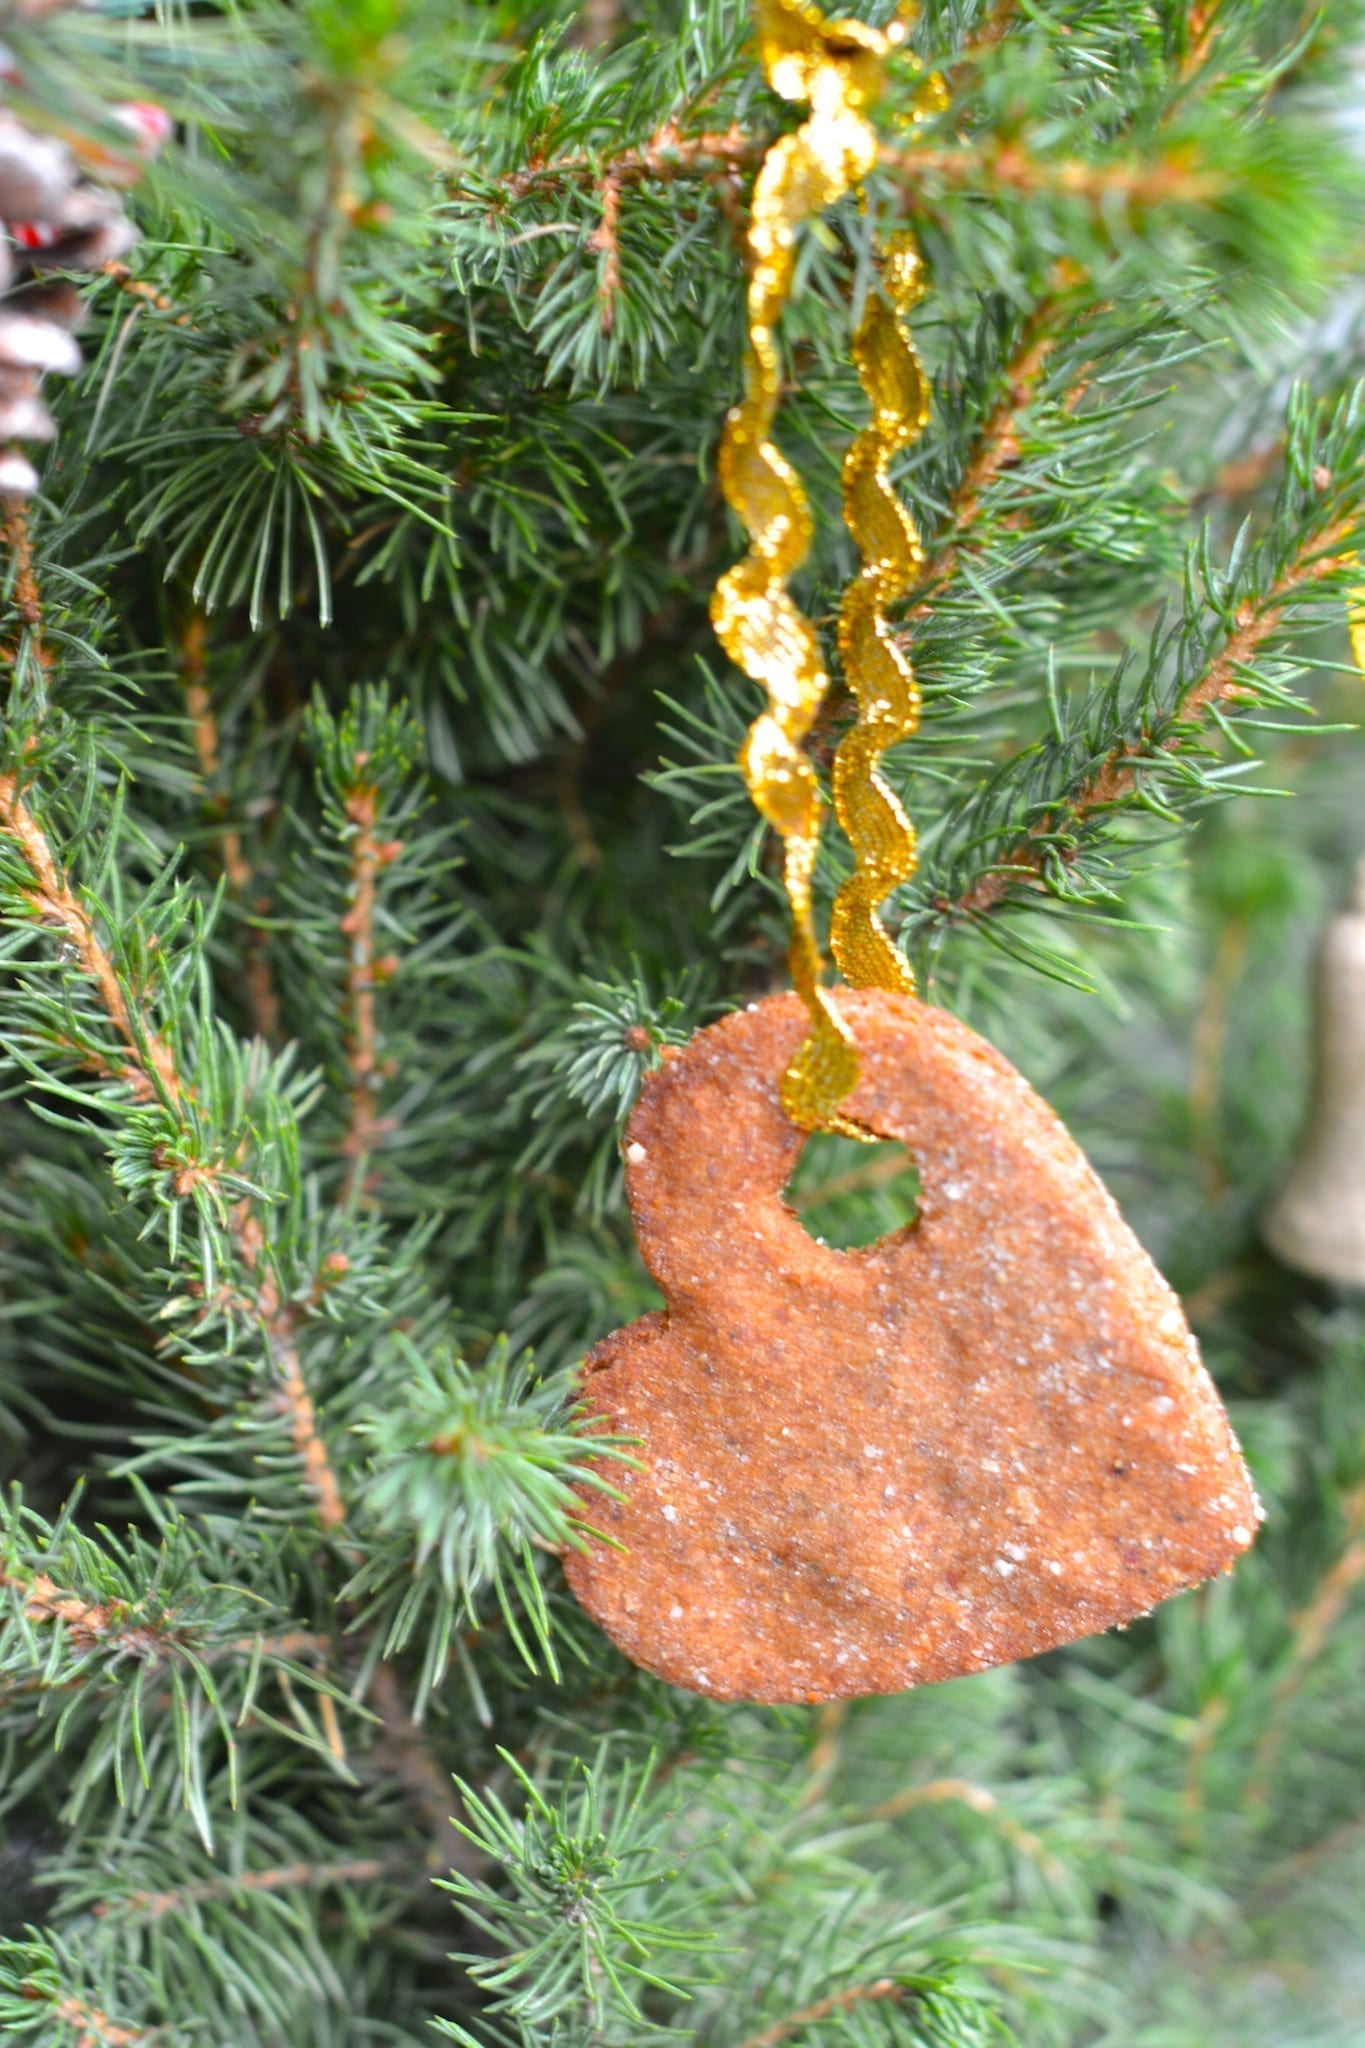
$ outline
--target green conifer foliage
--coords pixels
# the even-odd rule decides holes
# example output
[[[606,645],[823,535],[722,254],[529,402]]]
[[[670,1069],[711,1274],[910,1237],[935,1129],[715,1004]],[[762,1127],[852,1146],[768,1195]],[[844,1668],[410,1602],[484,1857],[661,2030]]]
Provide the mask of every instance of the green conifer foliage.
[[[1365,784],[1344,618],[1365,540],[1365,185],[1347,117],[1362,95],[1356,0],[926,0],[912,46],[948,83],[947,111],[909,123],[921,73],[894,67],[867,189],[802,236],[779,436],[813,496],[818,542],[797,594],[826,630],[854,560],[838,516],[839,461],[866,408],[847,351],[880,234],[908,219],[933,279],[913,326],[934,387],[931,424],[896,469],[929,555],[897,626],[925,692],[923,730],[886,765],[920,830],[922,866],[887,911],[929,994],[990,1034],[1064,1113],[1184,1298],[1245,1442],[1269,1521],[1238,1572],[1121,1633],[940,1688],[821,1710],[718,1707],[631,1670],[567,1596],[557,1554],[582,1536],[572,1486],[627,1476],[634,1447],[584,1435],[572,1375],[588,1344],[657,1303],[624,1208],[618,1138],[643,1075],[700,1024],[785,982],[778,873],[734,763],[756,694],[723,664],[706,620],[709,589],[741,547],[714,478],[719,429],[737,388],[747,201],[764,148],[800,116],[762,85],[741,0],[247,0],[190,6],[0,0],[4,109],[106,179],[128,152],[119,103],[162,105],[176,133],[125,196],[142,240],[81,285],[83,373],[42,393],[57,422],[36,493],[4,500],[0,826],[0,2033],[30,2048],[365,2048],[446,2038],[483,2048],[835,2048],[1359,2048],[1365,1815],[1358,1704],[1365,1685],[1365,1314],[1260,1250],[1256,1218],[1283,1173],[1307,1086],[1307,954],[1362,842]],[[837,1242],[885,1226],[907,1162],[845,1156],[793,1193]],[[838,676],[812,744],[822,774],[853,708]],[[822,919],[850,858],[831,828],[816,881]]]

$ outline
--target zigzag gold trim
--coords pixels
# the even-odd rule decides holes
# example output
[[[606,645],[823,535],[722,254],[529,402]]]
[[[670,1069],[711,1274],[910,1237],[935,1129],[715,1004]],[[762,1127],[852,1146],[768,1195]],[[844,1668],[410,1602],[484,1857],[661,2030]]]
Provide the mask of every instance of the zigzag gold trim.
[[[852,985],[915,992],[913,972],[882,926],[876,910],[884,898],[916,870],[915,833],[908,816],[877,770],[884,751],[917,730],[921,700],[912,668],[892,637],[885,610],[912,586],[926,556],[912,517],[892,488],[887,469],[893,457],[922,433],[929,416],[929,391],[904,317],[925,292],[920,252],[907,232],[888,240],[881,265],[884,294],[872,293],[853,343],[854,359],[873,417],[847,451],[843,471],[844,517],[864,559],[862,569],[846,589],[837,630],[845,676],[858,701],[858,721],[841,742],[834,760],[834,798],[837,814],[855,852],[857,869],[836,894],[831,923],[831,948],[841,973]]]
[[[810,106],[809,120],[769,149],[756,181],[749,232],[748,340],[742,398],[728,416],[719,461],[722,490],[750,536],[749,553],[718,582],[710,608],[717,635],[732,661],[767,692],[767,704],[750,729],[739,758],[752,800],[783,841],[785,887],[793,915],[790,974],[812,1020],[812,1033],[782,1080],[783,1107],[800,1127],[869,1135],[836,1109],[857,1080],[858,1060],[850,1035],[821,980],[823,964],[814,926],[811,888],[820,829],[820,793],[815,772],[802,748],[828,684],[815,632],[785,587],[810,548],[812,515],[799,479],[769,439],[781,388],[775,329],[790,296],[799,224],[822,213],[864,177],[876,161],[877,139],[866,113],[880,92],[883,59],[897,38],[853,21],[830,21],[800,0],[757,0],[759,47],[765,75],[779,95]]]

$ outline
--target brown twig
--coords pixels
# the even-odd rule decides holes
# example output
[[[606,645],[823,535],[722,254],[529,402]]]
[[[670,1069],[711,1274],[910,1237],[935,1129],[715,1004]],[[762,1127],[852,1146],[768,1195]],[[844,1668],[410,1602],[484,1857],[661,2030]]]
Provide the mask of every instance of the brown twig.
[[[1053,836],[1064,823],[1077,824],[1097,810],[1122,800],[1136,790],[1147,754],[1145,738],[1115,749],[1059,810],[1052,811],[1027,829],[999,861],[956,899],[946,899],[936,907],[947,922],[980,915],[997,907],[1016,887],[1035,883],[1044,871],[1045,853],[1041,842]],[[1238,610],[1234,627],[1222,649],[1184,695],[1177,712],[1182,725],[1199,725],[1212,705],[1246,695],[1242,672],[1281,624],[1289,602],[1297,591],[1342,569],[1348,557],[1331,552],[1346,538],[1346,525],[1331,530],[1302,551],[1258,607],[1247,599]],[[1176,753],[1187,743],[1184,733],[1174,733],[1161,742],[1161,752]]]
[[[7,495],[3,500],[3,515],[0,519],[0,531],[13,556],[15,567],[12,601],[23,623],[34,636],[39,660],[44,659],[41,638],[43,619],[41,598],[36,576],[27,509],[23,500]]]
[[[1222,25],[1221,14],[1221,0],[1193,0],[1186,22],[1188,40],[1180,68],[1182,82],[1192,77],[1208,62]]]
[[[0,1567],[0,1587],[21,1594],[24,1617],[33,1622],[62,1625],[74,1651],[80,1656],[106,1645],[147,1662],[164,1655],[168,1645],[165,1633],[144,1623],[131,1623],[126,1602],[91,1602],[72,1591],[60,1587],[44,1572],[27,1577]]]
[[[803,1808],[817,1804],[822,1799],[839,1764],[841,1737],[850,1707],[849,1700],[836,1700],[825,1704],[819,1710],[817,1718],[817,1739],[811,1750],[807,1765],[808,1778],[799,1803]]]
[[[224,1652],[294,1660],[310,1659],[322,1664],[329,1661],[333,1647],[329,1639],[312,1631],[293,1630],[274,1637],[244,1637],[225,1644],[221,1651],[209,1650],[204,1653],[207,1660]]]
[[[320,1523],[328,1532],[339,1527],[347,1517],[344,1502],[317,1420],[315,1407],[304,1377],[297,1345],[292,1340],[292,1321],[285,1316],[270,1330],[270,1353],[279,1379],[282,1401],[289,1418],[291,1440],[303,1466],[305,1482],[313,1494]]]
[[[48,2003],[55,2020],[75,2029],[78,2048],[146,2048],[158,2038],[159,2029],[150,2031],[125,2027],[114,2022],[107,2014],[69,1994],[52,2001],[36,1986],[25,1986],[20,1994],[37,2002]]]
[[[234,1900],[242,1893],[269,1893],[292,1889],[317,1889],[334,1885],[366,1882],[410,1870],[410,1859],[392,1858],[358,1858],[331,1864],[314,1864],[302,1861],[290,1865],[210,1879],[161,1892],[137,1891],[120,1898],[96,1903],[92,1909],[94,1918],[138,1916],[156,1921],[190,1906],[220,1900]]]
[[[1339,1557],[1324,1575],[1309,1602],[1295,1618],[1291,1670],[1277,1683],[1276,1698],[1286,1698],[1304,1669],[1318,1657],[1356,1585],[1365,1579],[1365,1481],[1352,1488],[1344,1498],[1342,1519],[1345,1542]]]
[[[959,1804],[990,1820],[1004,1839],[1053,1877],[1061,1875],[1061,1865],[1039,1836],[1014,1819],[990,1790],[970,1780],[958,1777],[944,1777],[907,1788],[871,1809],[867,1818],[878,1821],[894,1819],[923,1806],[944,1803]]]
[[[181,670],[184,678],[186,702],[201,778],[207,795],[219,778],[220,767],[218,725],[207,683],[207,617],[196,609],[181,635]],[[226,820],[226,805],[221,796],[214,799],[215,808],[224,818],[219,836],[224,871],[231,886],[243,896],[253,880],[253,872],[243,850],[240,832]]]
[[[0,1566],[0,1588],[20,1594],[25,1617],[32,1622],[62,1624],[77,1655],[105,1646],[149,1662],[165,1657],[174,1646],[174,1638],[165,1628],[128,1620],[132,1610],[125,1601],[95,1602],[59,1585],[45,1572],[22,1574]],[[245,1636],[216,1646],[201,1646],[196,1653],[206,1662],[228,1655],[326,1662],[332,1650],[327,1639],[309,1631],[293,1631],[274,1637]]]
[[[616,305],[621,283],[619,232],[621,185],[614,173],[609,173],[602,183],[602,219],[598,228],[589,240],[589,247],[603,256],[598,290],[601,332],[609,335],[614,329],[616,318]]]
[[[486,1858],[459,1830],[452,1817],[459,1803],[450,1771],[442,1766],[432,1751],[425,1730],[416,1722],[405,1700],[393,1665],[382,1661],[376,1665],[370,1681],[370,1699],[383,1724],[384,1735],[370,1755],[393,1772],[426,1826],[430,1844],[426,1860],[428,1870],[435,1872],[453,1868],[474,1876],[489,1867]]]
[[[587,50],[603,47],[612,40],[621,19],[621,0],[586,0],[577,18],[567,31],[566,40],[571,46]]]
[[[904,1145],[893,1143],[874,1151],[844,1172],[808,1189],[799,1190],[785,1198],[798,1214],[833,1201],[846,1199],[849,1195],[876,1192],[912,1169],[913,1163]]]
[[[954,576],[964,538],[980,515],[985,494],[1001,473],[1018,459],[1020,417],[1033,400],[1059,336],[1064,300],[1049,296],[1040,301],[1023,325],[1016,351],[1004,370],[1004,392],[980,429],[964,471],[949,501],[949,517],[936,551],[926,563],[920,577],[922,595],[911,616],[918,620],[928,613],[933,592]],[[899,637],[911,638],[910,629]]]
[[[1048,195],[1077,198],[1097,209],[1106,209],[1116,201],[1137,212],[1179,204],[1206,203],[1227,191],[1228,179],[1221,173],[1200,167],[1180,151],[1146,161],[1131,158],[1093,164],[1077,158],[1050,158],[1031,155],[1020,143],[1009,141],[994,149],[883,146],[878,156],[881,168],[905,180],[906,193],[919,203],[926,176],[956,188],[967,187],[986,193],[1011,193],[1021,197]]]
[[[1247,924],[1241,917],[1230,917],[1220,930],[1214,959],[1207,976],[1193,1026],[1188,1100],[1193,1130],[1195,1162],[1208,1200],[1216,1203],[1227,1191],[1227,1179],[1219,1150],[1217,1125],[1224,1051],[1232,998],[1246,963],[1249,940]]]
[[[1058,301],[1046,298],[1037,306],[1024,327],[1018,351],[1007,368],[1005,392],[987,420],[952,500],[955,528],[970,524],[978,515],[983,494],[1003,470],[1017,461],[1020,453],[1019,418],[1034,397],[1057,339]],[[950,574],[956,551],[950,542],[950,561],[936,573]]]
[[[0,1571],[0,1585],[22,1590],[30,1588],[37,1605],[27,1611],[32,1620],[63,1620],[72,1636],[74,1645],[81,1653],[101,1642],[113,1642],[115,1649],[142,1656],[149,1662],[169,1654],[172,1639],[144,1625],[121,1632],[113,1623],[105,1629],[101,1617],[111,1614],[107,1605],[87,1601],[53,1586],[51,1597],[46,1590],[52,1583],[40,1574],[29,1580]],[[321,1663],[329,1658],[331,1646],[323,1637],[296,1630],[274,1638],[246,1637],[216,1645],[196,1645],[196,1655],[207,1664],[228,1656],[294,1659],[307,1657]],[[40,1676],[0,1681],[0,1699],[6,1700],[72,1689],[86,1681],[70,1677],[49,1681]],[[50,1597],[70,1605],[61,1612],[47,1610]]]
[[[597,185],[609,179],[619,187],[653,181],[669,182],[686,177],[705,178],[735,169],[756,168],[766,154],[771,137],[750,135],[734,123],[728,130],[683,137],[675,121],[670,119],[646,142],[609,155],[590,155],[579,152],[545,162],[535,162],[493,184],[513,202],[535,191],[551,190],[560,185]],[[483,192],[465,195],[483,199]]]
[[[826,2019],[860,2004],[875,2001],[898,2003],[913,1995],[913,1989],[891,1978],[881,1978],[869,1984],[850,1987],[825,1997],[748,2037],[740,2044],[740,2048],[779,2048],[779,2044]]]
[[[264,1327],[269,1356],[275,1372],[280,1407],[288,1420],[290,1435],[322,1527],[329,1532],[339,1528],[347,1517],[343,1497],[317,1422],[316,1410],[304,1375],[296,1335],[302,1305],[281,1299],[274,1273],[266,1271],[254,1304]],[[255,1273],[264,1245],[264,1233],[249,1204],[241,1203],[233,1213],[233,1236],[248,1272]]]
[[[1228,1715],[1229,1703],[1225,1695],[1215,1693],[1202,1706],[1194,1722],[1187,1751],[1181,1790],[1182,1824],[1182,1839],[1191,1846],[1197,1842],[1199,1816],[1203,1807],[1205,1769]]]
[[[360,1158],[373,1149],[375,1136],[374,1083],[378,1061],[377,1020],[375,988],[374,928],[380,853],[376,838],[377,796],[373,787],[359,786],[348,795],[345,806],[347,817],[355,829],[350,845],[351,890],[349,907],[339,927],[348,944],[347,987],[349,1017],[348,1056],[353,1079],[350,1128],[342,1149],[349,1157]]]
[[[1365,1834],[1365,1816],[1357,1816],[1344,1822],[1313,1843],[1273,1864],[1258,1881],[1248,1903],[1253,1909],[1286,1894],[1306,1876],[1311,1876],[1324,1864],[1339,1856],[1353,1852]]]
[[[357,1175],[392,1124],[378,1113],[377,1096],[383,1077],[380,1055],[376,991],[398,966],[394,958],[375,958],[375,931],[379,873],[402,853],[401,841],[377,838],[378,794],[374,787],[361,783],[352,788],[345,801],[346,814],[354,830],[350,843],[350,904],[339,928],[347,943],[347,1056],[351,1074],[348,1126],[340,1148],[343,1156],[355,1162]]]
[[[1248,1794],[1254,1803],[1264,1802],[1274,1761],[1285,1734],[1287,1708],[1336,1627],[1356,1587],[1365,1580],[1365,1480],[1350,1488],[1342,1500],[1343,1545],[1338,1555],[1320,1579],[1309,1600],[1293,1619],[1293,1634],[1286,1664],[1272,1691],[1270,1716],[1257,1750],[1256,1772]]]
[[[128,318],[129,323],[144,304],[159,312],[174,313],[175,301],[161,289],[147,281],[135,278],[129,266],[118,260],[113,260],[100,266],[103,274],[109,277],[117,288],[136,302]],[[190,314],[183,311],[175,315],[174,324],[184,327],[193,327],[194,323]]]
[[[228,802],[222,791],[210,795],[220,775],[219,729],[207,680],[207,617],[196,609],[181,636],[181,670],[184,680],[187,711],[205,793],[219,822],[218,842],[224,875],[245,909],[255,875],[238,829],[230,821]],[[279,1038],[280,1008],[267,953],[258,930],[247,923],[244,947],[244,965],[248,1006],[257,1035],[270,1044]],[[268,907],[262,899],[253,906],[258,912]]]
[[[972,63],[981,55],[996,46],[1004,39],[1018,14],[1018,0],[998,0],[996,4],[968,41],[963,46],[955,62],[954,68]]]
[[[1218,471],[1207,491],[1200,494],[1200,502],[1250,497],[1261,487],[1282,460],[1285,444],[1283,435],[1275,435],[1250,453],[1224,463]]]

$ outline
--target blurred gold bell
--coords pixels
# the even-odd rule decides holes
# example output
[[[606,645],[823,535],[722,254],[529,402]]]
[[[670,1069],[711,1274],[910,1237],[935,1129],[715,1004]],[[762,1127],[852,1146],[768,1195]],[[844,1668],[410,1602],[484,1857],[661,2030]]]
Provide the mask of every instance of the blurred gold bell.
[[[1318,961],[1315,1076],[1311,1109],[1299,1153],[1283,1189],[1263,1220],[1263,1236],[1274,1253],[1289,1266],[1344,1286],[1365,1286],[1365,858],[1357,866],[1351,904],[1329,921]]]

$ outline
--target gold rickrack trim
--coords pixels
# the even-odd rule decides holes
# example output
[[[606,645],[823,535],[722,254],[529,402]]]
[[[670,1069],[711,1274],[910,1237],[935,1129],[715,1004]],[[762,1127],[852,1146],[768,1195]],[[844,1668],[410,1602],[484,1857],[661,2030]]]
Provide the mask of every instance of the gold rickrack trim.
[[[871,294],[853,343],[854,362],[872,407],[872,418],[847,451],[843,471],[844,515],[864,562],[844,594],[837,631],[845,676],[858,702],[858,719],[837,748],[833,771],[835,811],[856,855],[856,870],[836,894],[829,938],[836,963],[849,984],[915,993],[914,971],[883,928],[876,909],[891,890],[912,876],[916,866],[915,830],[898,799],[877,771],[884,751],[917,730],[921,700],[912,668],[892,636],[885,609],[911,588],[926,557],[914,520],[889,483],[888,466],[895,454],[919,437],[928,421],[930,394],[904,317],[925,292],[921,257],[911,234],[889,238],[880,268],[884,295]]]
[[[803,746],[828,685],[815,630],[790,597],[786,584],[809,552],[811,511],[798,477],[769,439],[779,400],[780,372],[774,330],[790,298],[798,227],[851,191],[875,165],[878,143],[868,112],[881,92],[884,60],[906,33],[903,19],[880,33],[855,20],[828,20],[802,0],[756,0],[760,55],[766,78],[779,95],[810,107],[809,120],[769,149],[756,180],[749,231],[748,337],[742,397],[727,418],[719,461],[722,489],[750,537],[749,552],[717,584],[710,611],[720,643],[742,672],[763,686],[768,702],[751,727],[738,757],[755,806],[782,839],[785,888],[792,914],[790,976],[813,1022],[810,1035],[782,1078],[782,1105],[797,1126],[868,1138],[873,1134],[837,1109],[859,1077],[857,1049],[821,979],[824,967],[813,919],[812,882],[820,831],[821,790]],[[914,870],[914,840],[908,821],[875,770],[884,748],[913,728],[917,707],[912,674],[891,642],[880,612],[907,585],[919,539],[890,491],[885,464],[923,425],[924,393],[913,349],[897,315],[915,268],[903,243],[887,255],[886,279],[892,307],[871,304],[854,348],[875,419],[850,452],[846,476],[848,515],[866,564],[844,606],[840,635],[861,719],[839,750],[835,798],[858,855],[859,875],[841,893],[834,942],[862,985],[913,985],[874,912],[887,890]]]
[[[782,1079],[782,1104],[797,1125],[862,1134],[835,1107],[857,1080],[858,1059],[848,1030],[820,982],[823,964],[814,926],[811,889],[820,829],[820,793],[814,768],[801,750],[828,684],[814,629],[792,600],[785,585],[809,551],[812,529],[809,505],[796,474],[768,438],[778,403],[781,378],[774,330],[790,296],[799,223],[820,214],[862,179],[876,160],[876,136],[865,112],[879,91],[886,40],[857,22],[831,23],[797,0],[757,0],[759,47],[765,75],[778,94],[810,105],[810,119],[768,151],[756,180],[749,231],[748,341],[742,398],[728,415],[719,461],[722,489],[750,536],[749,553],[718,582],[710,609],[719,641],[739,669],[766,689],[767,704],[750,728],[739,757],[747,786],[760,813],[782,837],[785,887],[792,913],[790,975],[812,1019],[812,1033]]]

